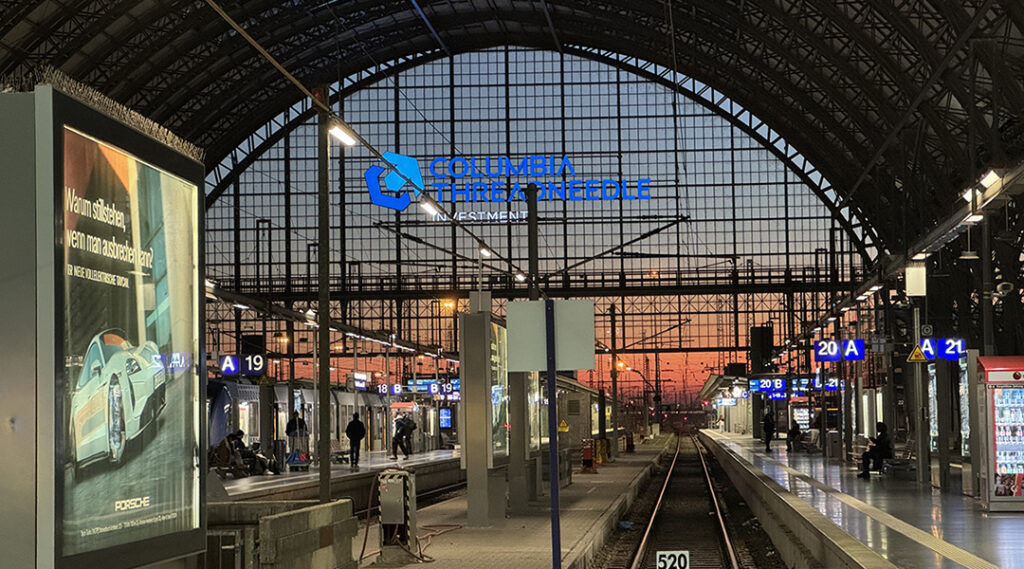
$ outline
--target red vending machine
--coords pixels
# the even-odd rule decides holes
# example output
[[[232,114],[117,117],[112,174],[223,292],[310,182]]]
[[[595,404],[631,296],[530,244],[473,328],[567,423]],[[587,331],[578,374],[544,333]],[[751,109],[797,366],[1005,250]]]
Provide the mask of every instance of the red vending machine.
[[[1024,356],[989,356],[977,358],[979,371],[983,380],[984,402],[984,426],[987,442],[983,447],[986,453],[981,495],[989,511],[1024,511]]]

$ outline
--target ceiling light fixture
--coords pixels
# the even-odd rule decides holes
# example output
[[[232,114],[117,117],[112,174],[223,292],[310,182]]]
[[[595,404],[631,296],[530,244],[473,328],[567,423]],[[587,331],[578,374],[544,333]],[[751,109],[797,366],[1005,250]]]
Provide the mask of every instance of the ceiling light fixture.
[[[420,207],[428,214],[432,216],[436,216],[439,212],[431,201],[427,200],[420,200]]]
[[[353,146],[358,142],[351,133],[341,125],[340,120],[331,126],[328,131],[331,136],[346,146]]]
[[[995,183],[1001,179],[1001,176],[994,170],[989,170],[981,180],[981,184],[987,189],[992,187]]]

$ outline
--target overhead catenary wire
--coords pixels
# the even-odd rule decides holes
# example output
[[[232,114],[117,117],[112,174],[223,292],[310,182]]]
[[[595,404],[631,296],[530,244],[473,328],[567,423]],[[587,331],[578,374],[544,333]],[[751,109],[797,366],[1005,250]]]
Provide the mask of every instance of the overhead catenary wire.
[[[333,111],[329,105],[314,95],[312,91],[293,75],[264,48],[214,0],[204,1],[232,28],[290,82],[298,88],[320,110],[334,122],[346,130],[349,135],[378,159],[386,164],[407,183],[416,185],[366,139]],[[424,193],[420,198],[420,203],[428,204],[442,214],[445,219],[468,235],[480,249],[487,249],[498,259],[504,261],[513,269],[512,274],[523,272],[512,259],[504,256],[451,214],[438,202]]]

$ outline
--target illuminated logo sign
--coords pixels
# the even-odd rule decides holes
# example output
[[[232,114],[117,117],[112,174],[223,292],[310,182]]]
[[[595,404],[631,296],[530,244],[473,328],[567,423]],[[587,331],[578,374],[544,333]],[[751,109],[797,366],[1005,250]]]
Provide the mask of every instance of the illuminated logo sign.
[[[385,169],[377,165],[372,165],[365,171],[365,178],[370,195],[371,202],[380,206],[399,211],[405,210],[411,204],[411,199],[405,187],[408,182],[412,182],[412,190],[417,196],[424,190],[423,182],[418,163],[414,158],[386,151],[383,155],[385,160],[396,168],[384,177],[384,187],[391,193],[386,193],[381,187],[380,178]]]
[[[718,401],[719,406],[737,406],[737,398],[720,398]]]
[[[545,155],[528,155],[514,158],[507,156],[433,158],[429,164],[428,173],[435,179],[430,184],[439,203],[491,203],[524,202],[527,187],[533,183],[539,188],[537,201],[585,201],[650,200],[651,182],[649,178],[622,179],[590,178],[578,175],[569,156]],[[387,151],[382,157],[396,169],[384,176],[384,189],[379,180],[385,168],[378,165],[371,166],[364,172],[372,203],[399,211],[405,210],[412,201],[406,186],[411,180],[413,193],[419,195],[425,188],[417,160]],[[461,221],[496,221],[505,222],[525,220],[525,212],[511,211],[460,211],[454,215]],[[437,213],[434,220],[446,220],[444,214]]]

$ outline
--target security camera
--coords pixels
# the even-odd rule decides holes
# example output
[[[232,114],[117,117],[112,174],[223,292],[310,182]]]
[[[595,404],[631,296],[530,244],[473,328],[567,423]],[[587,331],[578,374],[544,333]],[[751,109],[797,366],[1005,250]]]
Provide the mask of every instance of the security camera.
[[[1014,287],[1013,283],[1009,282],[1001,282],[996,287],[996,294],[1001,297],[1006,295],[1013,291]]]

